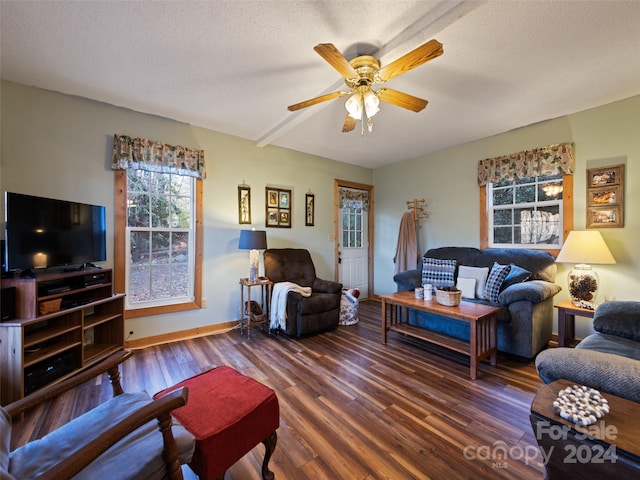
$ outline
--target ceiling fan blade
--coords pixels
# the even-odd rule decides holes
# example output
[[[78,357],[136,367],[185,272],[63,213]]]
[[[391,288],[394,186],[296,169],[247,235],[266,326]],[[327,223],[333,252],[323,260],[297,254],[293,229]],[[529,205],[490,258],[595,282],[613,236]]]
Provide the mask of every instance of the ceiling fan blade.
[[[378,82],[385,82],[399,75],[407,72],[443,54],[442,44],[433,38],[432,40],[420,46],[408,53],[402,56],[379,70],[377,76]]]
[[[321,56],[345,78],[350,79],[358,78],[359,76],[357,72],[353,67],[337,49],[333,44],[328,43],[326,44],[319,44],[313,49]]]
[[[347,114],[345,121],[342,128],[342,133],[347,133],[354,130],[356,126],[357,121],[351,117]]]
[[[337,91],[317,97],[289,106],[288,109],[290,111],[294,111],[298,110],[326,101],[343,96],[348,94],[348,92],[341,91]]]
[[[428,103],[428,101],[408,94],[391,89],[384,88],[377,91],[377,94],[380,100],[416,112],[418,112],[424,109]]]

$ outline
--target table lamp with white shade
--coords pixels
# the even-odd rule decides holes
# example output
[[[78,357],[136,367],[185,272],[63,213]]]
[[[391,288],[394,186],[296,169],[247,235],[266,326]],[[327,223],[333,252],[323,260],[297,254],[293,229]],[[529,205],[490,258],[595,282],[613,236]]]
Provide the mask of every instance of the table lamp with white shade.
[[[267,249],[266,231],[257,231],[254,229],[250,230],[241,230],[240,235],[238,249],[246,249],[250,250],[250,261],[249,282],[254,283],[258,281],[259,275],[259,250]]]
[[[586,231],[571,231],[564,243],[556,259],[556,263],[571,263],[576,265],[568,274],[567,281],[572,302],[576,306],[594,305],[600,283],[598,274],[592,269],[591,264],[615,264],[616,262],[599,231],[594,230]]]

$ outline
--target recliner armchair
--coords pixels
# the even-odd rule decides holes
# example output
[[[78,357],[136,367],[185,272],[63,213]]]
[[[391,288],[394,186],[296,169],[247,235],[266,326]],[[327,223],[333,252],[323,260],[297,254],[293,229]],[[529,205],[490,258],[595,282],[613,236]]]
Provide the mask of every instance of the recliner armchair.
[[[306,297],[292,291],[287,294],[286,311],[286,326],[282,332],[288,336],[298,338],[326,331],[337,327],[339,320],[342,284],[334,281],[320,279],[316,275],[316,270],[308,250],[304,249],[285,248],[283,249],[267,249],[264,253],[264,264],[265,274],[273,283],[286,282],[292,282],[303,287],[311,287],[311,295]]]
[[[157,400],[152,400],[146,392],[124,393],[120,383],[118,365],[133,354],[129,351],[119,351],[93,367],[57,384],[41,389],[22,399],[0,408],[0,480],[61,479],[90,479],[107,478],[130,479],[183,479],[181,465],[190,461],[195,447],[195,439],[186,429],[172,420],[170,411],[187,403],[188,389],[177,390]],[[56,397],[66,391],[104,373],[108,371],[114,397],[41,438],[10,451],[12,418],[18,418],[27,410]]]

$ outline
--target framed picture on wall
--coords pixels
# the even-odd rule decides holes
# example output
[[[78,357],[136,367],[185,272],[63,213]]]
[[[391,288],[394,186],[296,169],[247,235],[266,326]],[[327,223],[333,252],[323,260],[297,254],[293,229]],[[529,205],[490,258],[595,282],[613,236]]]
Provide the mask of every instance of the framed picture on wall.
[[[289,208],[289,201],[290,191],[280,191],[279,194],[279,208]]]
[[[271,227],[277,227],[279,224],[279,213],[277,208],[269,208],[268,206],[267,210],[266,219],[266,226]]]
[[[245,185],[239,185],[238,188],[238,210],[239,224],[251,224],[251,208],[250,187]]]
[[[622,221],[621,206],[607,206],[605,207],[587,207],[587,228],[610,228],[621,227]]]
[[[266,218],[265,227],[287,228],[291,228],[292,216],[292,205],[291,190],[270,187],[266,187]]]
[[[610,185],[621,185],[623,182],[624,167],[623,163],[618,165],[598,168],[592,168],[587,170],[587,174],[588,188],[605,186]]]
[[[273,207],[277,208],[279,205],[279,194],[277,190],[267,188],[266,193],[266,203],[267,207]]]
[[[308,192],[305,196],[305,226],[314,226],[314,215],[315,211],[314,194]]]
[[[624,226],[624,164],[603,167],[587,169],[587,209],[586,228],[619,228]]]

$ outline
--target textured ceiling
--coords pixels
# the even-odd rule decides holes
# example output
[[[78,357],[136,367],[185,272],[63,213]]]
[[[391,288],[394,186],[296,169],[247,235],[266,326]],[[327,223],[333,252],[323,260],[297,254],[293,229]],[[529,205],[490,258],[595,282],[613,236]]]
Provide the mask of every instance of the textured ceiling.
[[[535,123],[640,94],[640,1],[407,1],[397,0],[357,1],[241,1],[0,1],[1,74],[3,79],[79,96],[169,118],[254,141],[258,146],[275,145],[366,167],[375,168]],[[383,66],[434,37],[443,44],[445,54],[391,81],[386,86],[429,100],[428,106],[419,114],[385,103],[374,120],[373,134],[360,135],[360,123],[352,133],[340,133],[345,114],[343,97],[293,113],[286,106],[345,87],[339,74],[312,49],[319,43],[332,43],[349,59],[363,53],[377,56]]]

